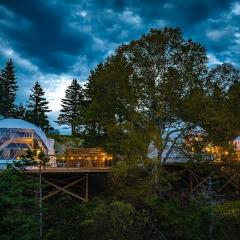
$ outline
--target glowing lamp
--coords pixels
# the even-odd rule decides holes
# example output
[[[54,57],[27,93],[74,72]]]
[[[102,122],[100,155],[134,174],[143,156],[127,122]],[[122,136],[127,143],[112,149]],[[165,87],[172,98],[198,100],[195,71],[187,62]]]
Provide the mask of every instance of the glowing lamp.
[[[211,148],[210,147],[206,147],[205,149],[207,152],[211,152]]]

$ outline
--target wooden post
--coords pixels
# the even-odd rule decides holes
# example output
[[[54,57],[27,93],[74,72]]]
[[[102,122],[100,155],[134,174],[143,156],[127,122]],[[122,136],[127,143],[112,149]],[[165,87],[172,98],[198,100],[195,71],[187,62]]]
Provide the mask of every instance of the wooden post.
[[[88,184],[89,184],[88,178],[88,174],[86,174],[86,192],[85,195],[87,203],[88,201],[88,196],[89,198],[88,193],[88,186],[89,188]]]
[[[42,179],[41,164],[39,166],[39,226],[40,240],[42,240],[43,236],[43,224],[42,209]]]
[[[68,170],[69,166],[69,156],[66,152],[66,167]]]

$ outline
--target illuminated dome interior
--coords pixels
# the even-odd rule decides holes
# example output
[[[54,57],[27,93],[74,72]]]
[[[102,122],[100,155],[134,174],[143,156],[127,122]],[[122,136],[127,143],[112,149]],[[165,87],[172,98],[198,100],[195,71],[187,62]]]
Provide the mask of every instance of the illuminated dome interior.
[[[17,159],[28,149],[39,151],[40,150],[44,151],[47,154],[54,154],[54,150],[52,140],[48,139],[43,131],[39,128],[33,124],[23,120],[19,119],[13,119],[9,118],[0,120],[0,159]]]

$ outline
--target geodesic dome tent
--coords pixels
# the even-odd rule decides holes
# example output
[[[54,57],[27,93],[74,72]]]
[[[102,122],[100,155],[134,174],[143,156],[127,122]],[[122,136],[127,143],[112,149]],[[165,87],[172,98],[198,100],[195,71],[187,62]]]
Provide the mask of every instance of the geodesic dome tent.
[[[33,124],[23,120],[19,119],[13,119],[9,118],[0,120],[0,160],[5,160],[16,159],[26,152],[27,148],[32,150],[35,151],[43,150],[47,155],[55,155],[54,147],[54,143],[52,139],[48,139],[43,131],[39,128]]]
[[[233,141],[233,145],[234,143],[235,150],[240,151],[240,136],[236,137]]]

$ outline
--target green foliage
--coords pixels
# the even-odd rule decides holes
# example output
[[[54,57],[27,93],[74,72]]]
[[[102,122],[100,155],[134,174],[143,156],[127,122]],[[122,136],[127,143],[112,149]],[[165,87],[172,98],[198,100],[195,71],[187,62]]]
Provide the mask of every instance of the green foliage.
[[[20,160],[18,160],[14,161],[14,166],[19,169],[24,170],[25,170],[29,167],[38,166],[43,166],[45,169],[45,167],[49,161],[49,157],[41,150],[40,152],[33,151],[30,149],[28,149],[20,158]]]
[[[22,103],[20,103],[20,105],[16,107],[15,113],[14,114],[14,118],[23,119],[27,118],[26,117],[26,110]]]
[[[41,150],[37,155],[37,159],[38,165],[43,166],[45,168],[50,159],[44,152],[44,151]]]
[[[46,132],[48,132],[50,127],[50,125],[46,113],[50,112],[50,110],[48,108],[48,103],[45,98],[44,95],[45,94],[41,86],[38,82],[36,82],[32,90],[32,95],[31,93],[29,97],[28,106],[27,104],[28,109],[26,113],[26,119],[30,122],[34,124],[42,129]]]
[[[1,70],[0,77],[0,115],[2,115],[7,118],[8,117],[12,117],[14,113],[16,96],[16,92],[18,88],[16,80],[17,79],[15,75],[15,67],[12,60],[10,59],[9,59],[6,64],[5,68]]]
[[[24,170],[28,167],[36,166],[37,164],[36,158],[36,154],[34,154],[34,152],[30,149],[28,149],[20,158],[20,160],[18,160],[14,161],[14,166],[19,169]]]
[[[171,28],[158,29],[153,29],[146,35],[137,40],[119,47],[114,54],[103,63],[98,65],[96,69],[90,73],[86,87],[86,95],[89,102],[86,114],[85,128],[86,142],[104,147],[109,151],[126,159],[130,156],[138,155],[141,158],[146,154],[148,145],[152,140],[157,149],[159,159],[162,163],[167,161],[170,153],[173,149],[169,149],[169,154],[163,155],[163,151],[167,143],[170,139],[171,133],[165,134],[171,128],[179,137],[198,124],[187,119],[184,127],[179,127],[185,107],[185,97],[196,89],[203,89],[203,81],[207,68],[206,64],[207,60],[205,49],[200,44],[184,39],[180,30]],[[186,102],[199,101],[194,96]],[[194,109],[193,114],[198,114],[198,109]],[[174,143],[176,146],[177,140]]]
[[[89,231],[90,238],[95,239],[110,239],[117,240],[134,239],[138,239],[139,232],[138,234],[135,224],[136,210],[131,204],[118,201],[113,201],[108,207],[105,203],[100,203],[94,210],[91,215],[91,220],[88,219],[87,221],[90,232]]]
[[[66,89],[65,98],[62,99],[62,108],[58,117],[58,124],[63,125],[67,125],[71,126],[71,130],[73,135],[75,135],[78,131],[78,130],[83,123],[83,119],[85,104],[83,90],[81,86],[77,81],[76,79],[73,79],[70,86]]]
[[[143,240],[147,239],[198,240],[212,239],[227,240],[238,240],[240,232],[239,226],[240,220],[239,201],[217,202],[211,203],[203,196],[187,198],[180,195],[170,196],[172,195],[156,195],[152,188],[151,175],[152,165],[147,163],[143,166],[138,167],[129,163],[123,162],[119,162],[112,174],[111,181],[102,197],[93,199],[88,203],[81,202],[65,194],[61,194],[44,202],[43,226],[44,232],[44,239],[53,239],[60,240],[68,239],[103,240],[108,239],[117,240],[134,239]],[[28,178],[26,174],[22,174],[12,169],[8,169],[0,175],[0,190],[2,194],[0,196],[0,239],[38,239],[38,234],[36,214],[36,205],[34,195],[37,184]],[[172,190],[171,185],[175,182],[173,173],[164,172],[160,165],[158,183],[162,192],[166,193]]]
[[[152,191],[152,189],[150,183],[151,175],[149,174],[150,170],[145,168],[146,167],[138,167],[134,164],[130,162],[120,161],[113,167],[113,172],[111,176],[111,179],[114,186],[115,187],[110,189],[112,190],[109,194],[110,196],[114,196],[118,199],[120,199],[124,201],[130,201],[135,204],[141,204],[141,199],[144,199],[144,196],[149,195],[151,195]]]
[[[35,200],[35,195],[37,187],[36,182],[28,178],[27,175],[20,173],[15,170],[10,168],[0,173],[0,238],[2,240],[12,240],[16,239],[23,240],[30,240],[39,239],[37,224],[38,224],[36,203]]]
[[[172,189],[173,184],[178,180],[179,176],[175,172],[171,173],[167,172],[161,165],[156,163],[152,160],[145,159],[145,161],[136,165],[136,161],[118,161],[113,167],[113,171],[111,175],[111,179],[114,185],[114,191],[110,194],[116,197],[125,201],[130,201],[136,205],[141,205],[144,200],[146,196],[156,196],[162,199],[167,199],[168,195]]]
[[[69,148],[79,148],[83,146],[83,139],[77,136],[68,135],[64,135],[48,134],[48,137],[54,139],[55,141],[54,148],[56,153],[65,153],[66,149]]]
[[[86,224],[86,217],[90,212],[90,211],[85,204],[76,200],[76,201],[70,197],[66,195],[61,195],[56,198],[52,201],[48,201],[45,206],[47,210],[43,217],[44,221],[44,239],[49,240],[47,239],[56,240],[63,240],[67,239],[71,240],[84,239],[89,239]]]
[[[236,230],[239,227],[240,223],[240,200],[235,200],[237,201],[228,201],[221,204],[216,205],[214,209],[214,213],[221,219],[223,220],[223,224],[226,224],[226,227],[229,223],[234,229],[236,226]],[[240,229],[238,229],[239,230],[240,232]]]
[[[147,151],[147,147],[151,141],[158,152],[158,158],[161,163],[167,162],[173,150],[185,151],[183,158],[200,161],[208,161],[214,159],[203,150],[210,145],[219,145],[225,148],[229,148],[228,142],[238,135],[240,127],[239,122],[240,112],[239,108],[240,72],[230,64],[224,64],[208,69],[205,48],[198,43],[184,39],[180,30],[171,28],[153,29],[147,34],[136,40],[118,47],[113,55],[97,66],[95,70],[91,72],[86,85],[85,97],[88,101],[84,120],[85,146],[101,146],[123,160],[138,154],[138,158],[143,158]],[[193,154],[185,154],[189,150],[184,148],[180,140],[192,133],[195,128],[201,128],[205,135],[201,143],[201,148]],[[166,146],[170,141],[173,146],[166,154]]]
[[[201,115],[196,116],[196,121],[198,118],[199,125],[206,131],[208,140],[212,141],[215,145],[219,145],[223,146],[234,138],[239,134],[239,129],[240,127],[238,119],[239,119],[240,108],[238,103],[240,94],[240,90],[239,86],[240,82],[240,72],[230,64],[222,64],[210,69],[206,77],[205,92],[203,96],[197,100],[203,108],[199,107],[198,111]],[[191,104],[192,108],[196,108],[196,106]]]

